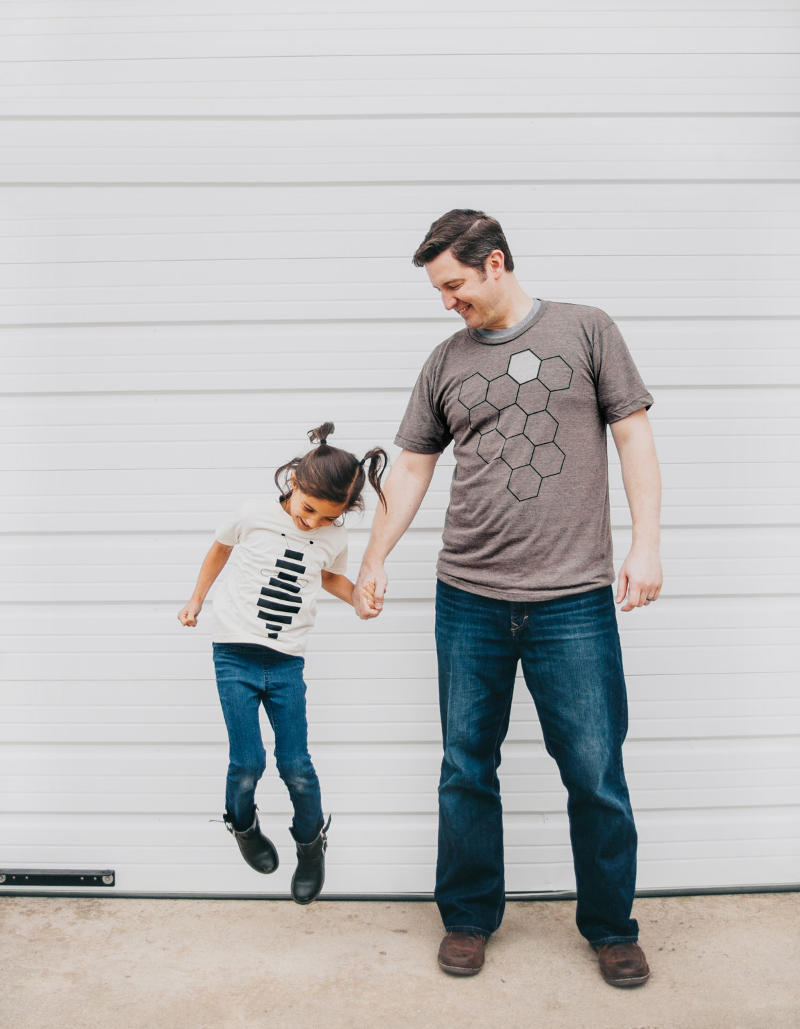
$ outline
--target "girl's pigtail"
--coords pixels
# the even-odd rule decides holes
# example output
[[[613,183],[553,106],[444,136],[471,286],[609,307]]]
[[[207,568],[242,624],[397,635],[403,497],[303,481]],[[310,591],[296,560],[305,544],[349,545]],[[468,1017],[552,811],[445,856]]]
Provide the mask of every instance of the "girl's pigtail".
[[[311,443],[317,444],[321,447],[328,447],[328,437],[334,433],[334,424],[331,422],[325,422],[320,426],[309,431],[307,435]]]
[[[319,455],[324,457],[331,454],[334,449],[327,444],[328,437],[334,433],[334,423],[326,422],[307,433],[310,442],[317,444],[316,448],[302,457],[296,457],[277,469],[274,476],[274,480],[279,491],[281,501],[285,500],[290,496],[292,491],[291,484],[292,474],[298,475],[302,478],[311,475],[314,484],[319,476],[313,476],[313,467],[309,462]],[[327,499],[324,488],[320,495]],[[324,462],[321,467],[326,467]]]
[[[363,467],[366,462],[369,462],[367,476],[370,484],[376,492],[381,503],[383,505],[384,511],[388,510],[386,499],[381,487],[381,479],[388,465],[388,457],[385,451],[381,447],[376,447],[367,453],[361,460],[359,464]]]
[[[279,499],[282,501],[286,500],[291,494],[292,490],[291,485],[291,477],[299,463],[300,458],[295,458],[279,467],[274,474],[274,481],[279,493]]]

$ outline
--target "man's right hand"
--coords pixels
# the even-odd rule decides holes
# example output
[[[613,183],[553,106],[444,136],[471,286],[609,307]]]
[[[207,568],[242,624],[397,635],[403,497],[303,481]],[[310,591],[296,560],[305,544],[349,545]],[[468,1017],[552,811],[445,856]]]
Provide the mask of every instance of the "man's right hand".
[[[353,605],[358,617],[364,620],[377,617],[382,611],[385,593],[387,587],[388,579],[383,566],[372,568],[363,566],[356,582],[353,597]]]
[[[422,454],[403,449],[391,470],[384,489],[387,507],[377,506],[370,539],[355,586],[353,603],[356,612],[361,619],[375,618],[381,613],[388,580],[384,568],[386,558],[412,521],[430,484],[439,454]]]

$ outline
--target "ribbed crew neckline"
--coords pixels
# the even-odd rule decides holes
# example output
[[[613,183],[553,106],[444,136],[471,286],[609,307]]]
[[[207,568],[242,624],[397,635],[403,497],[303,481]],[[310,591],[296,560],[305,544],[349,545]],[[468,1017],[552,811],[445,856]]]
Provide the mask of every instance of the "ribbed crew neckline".
[[[540,317],[544,307],[543,300],[535,299],[530,311],[521,321],[510,327],[499,330],[468,329],[469,335],[476,341],[483,344],[494,345],[504,343],[512,340],[520,335],[532,326]]]

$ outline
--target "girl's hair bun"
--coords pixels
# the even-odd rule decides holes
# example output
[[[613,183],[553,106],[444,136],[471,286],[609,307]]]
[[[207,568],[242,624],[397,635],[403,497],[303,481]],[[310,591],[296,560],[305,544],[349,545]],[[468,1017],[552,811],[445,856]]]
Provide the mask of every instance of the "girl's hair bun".
[[[325,422],[320,426],[308,432],[308,436],[311,443],[316,443],[322,446],[327,445],[328,437],[333,434],[335,428],[333,422]]]

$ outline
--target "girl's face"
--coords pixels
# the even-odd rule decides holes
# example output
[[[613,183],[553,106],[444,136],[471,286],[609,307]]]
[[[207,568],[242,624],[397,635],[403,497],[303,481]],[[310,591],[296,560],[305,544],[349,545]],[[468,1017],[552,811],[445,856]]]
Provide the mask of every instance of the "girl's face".
[[[299,489],[292,478],[292,494],[281,504],[290,516],[299,530],[305,532],[332,524],[345,512],[346,504],[340,504],[319,498],[310,496]]]

